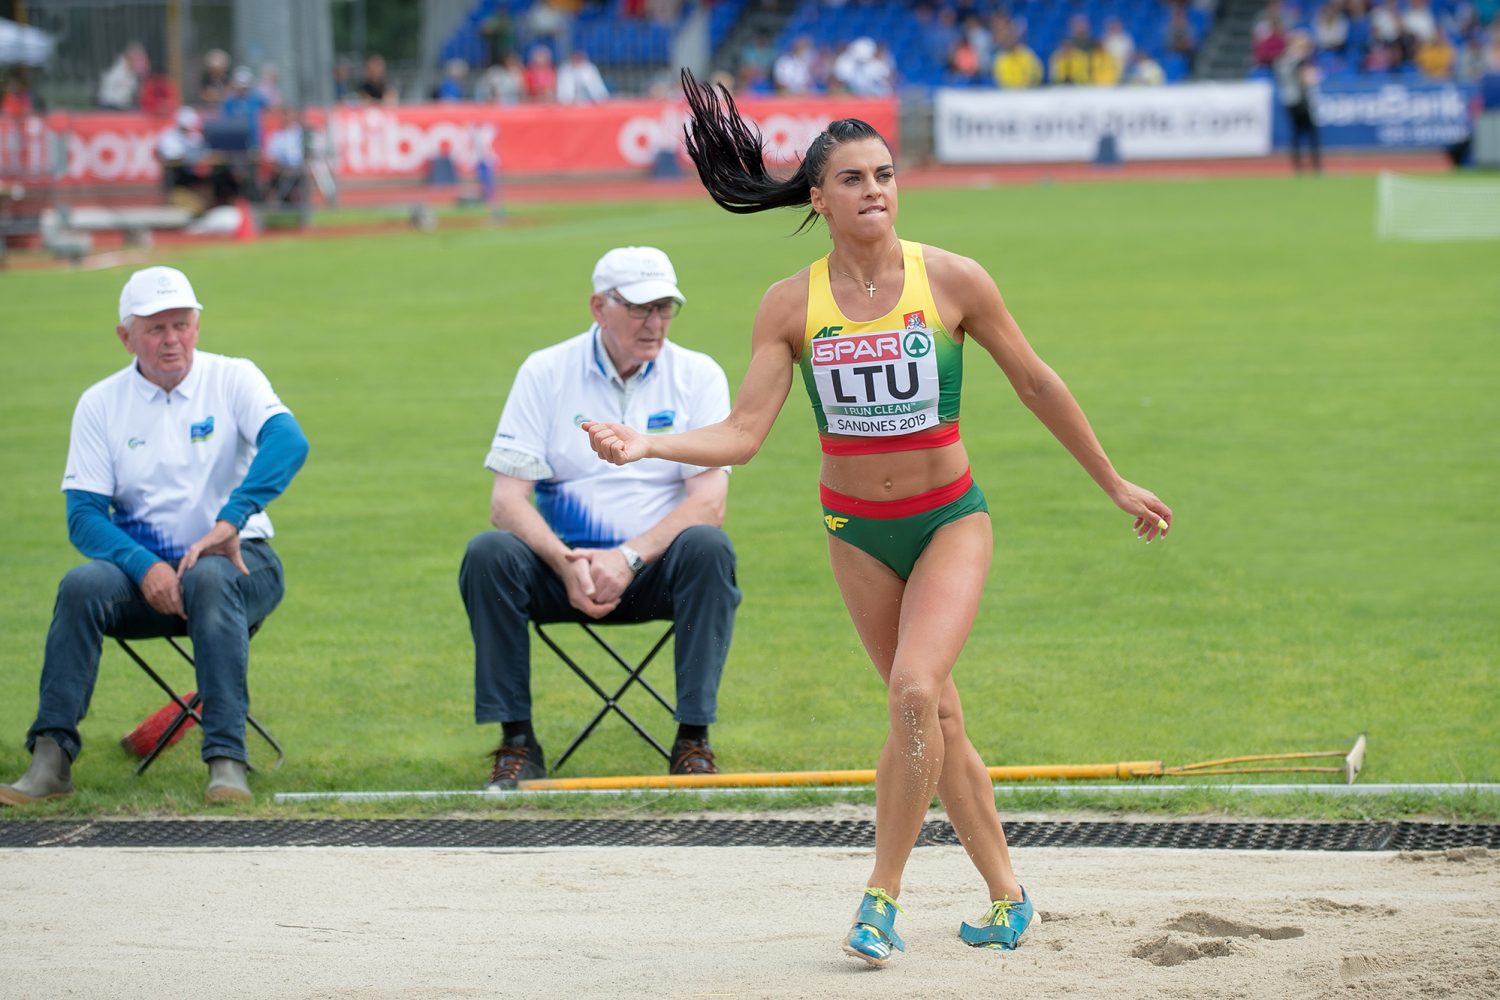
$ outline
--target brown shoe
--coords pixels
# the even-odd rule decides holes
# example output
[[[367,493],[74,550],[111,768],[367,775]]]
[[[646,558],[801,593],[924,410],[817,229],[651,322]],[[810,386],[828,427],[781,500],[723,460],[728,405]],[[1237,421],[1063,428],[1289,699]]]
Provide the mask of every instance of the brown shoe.
[[[493,765],[486,790],[514,790],[520,781],[546,778],[546,767],[543,751],[539,744],[522,736],[503,741],[491,754]]]
[[[719,770],[716,764],[713,750],[707,740],[696,740],[680,739],[674,743],[671,753],[669,774],[676,775],[718,774]]]

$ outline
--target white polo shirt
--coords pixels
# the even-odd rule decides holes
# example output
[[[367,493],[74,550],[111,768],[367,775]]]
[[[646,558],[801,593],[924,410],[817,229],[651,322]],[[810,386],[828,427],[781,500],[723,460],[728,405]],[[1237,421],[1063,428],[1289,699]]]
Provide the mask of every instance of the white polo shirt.
[[[85,390],[75,410],[62,490],[81,490],[111,497],[113,522],[143,546],[172,563],[209,530],[232,491],[240,484],[256,452],[255,443],[264,422],[276,414],[288,412],[264,375],[251,361],[197,350],[188,376],[169,393],[140,375],[134,363]],[[251,516],[239,535],[248,539],[273,537],[271,522],[263,511]]]
[[[680,432],[719,422],[730,412],[726,374],[710,356],[666,341],[659,354],[632,382],[631,391],[623,394],[611,381],[612,368],[600,356],[596,327],[556,345],[534,353],[521,365],[503,409],[486,467],[494,471],[507,471],[501,452],[518,452],[545,462],[553,475],[536,483],[537,508],[556,534],[571,547],[613,547],[652,528],[682,501],[685,480],[703,472],[702,468],[652,458],[618,467],[597,458],[579,424],[590,419],[622,423],[644,433]]]

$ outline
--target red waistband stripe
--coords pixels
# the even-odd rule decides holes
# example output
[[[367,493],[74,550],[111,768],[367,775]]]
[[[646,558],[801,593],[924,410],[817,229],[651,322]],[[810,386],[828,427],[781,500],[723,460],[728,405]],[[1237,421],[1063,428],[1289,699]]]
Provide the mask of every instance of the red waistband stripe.
[[[942,423],[930,428],[905,435],[893,437],[860,437],[819,435],[823,453],[831,456],[878,454],[943,447],[959,441],[959,425],[957,421],[950,423]]]
[[[971,470],[966,469],[960,477],[951,483],[910,497],[886,501],[867,500],[846,495],[820,485],[820,498],[823,506],[844,515],[876,519],[892,519],[912,516],[941,507],[962,497],[973,484]]]

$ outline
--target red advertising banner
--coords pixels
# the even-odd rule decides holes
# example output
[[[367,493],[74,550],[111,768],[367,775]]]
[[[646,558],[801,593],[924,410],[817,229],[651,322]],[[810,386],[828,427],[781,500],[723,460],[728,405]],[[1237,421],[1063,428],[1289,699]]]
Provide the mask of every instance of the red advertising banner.
[[[681,144],[686,106],[679,102],[617,101],[591,106],[549,105],[497,106],[453,103],[374,108],[333,108],[334,172],[340,179],[420,177],[428,161],[441,153],[450,156],[460,171],[468,171],[481,153],[494,159],[502,175],[558,176],[639,172],[650,167],[662,149],[671,149],[686,163]],[[24,128],[29,153],[41,156],[64,156],[63,184],[152,184],[162,176],[153,150],[168,121],[137,113],[54,114]],[[794,99],[747,99],[739,105],[766,137],[772,163],[794,163],[832,118],[856,117],[871,123],[895,148],[899,141],[896,99],[842,98]],[[322,110],[310,110],[308,124],[319,128],[326,122]],[[0,148],[0,177],[11,166]]]

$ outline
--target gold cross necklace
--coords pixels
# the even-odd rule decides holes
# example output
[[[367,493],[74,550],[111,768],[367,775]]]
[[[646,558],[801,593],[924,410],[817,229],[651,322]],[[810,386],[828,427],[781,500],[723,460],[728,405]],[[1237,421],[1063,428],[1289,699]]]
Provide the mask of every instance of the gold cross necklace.
[[[860,283],[864,288],[868,296],[872,299],[878,289],[874,280],[861,279],[840,267],[835,267],[840,273]],[[892,245],[899,246],[899,239]]]

